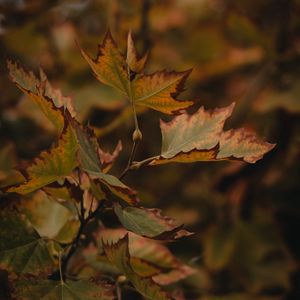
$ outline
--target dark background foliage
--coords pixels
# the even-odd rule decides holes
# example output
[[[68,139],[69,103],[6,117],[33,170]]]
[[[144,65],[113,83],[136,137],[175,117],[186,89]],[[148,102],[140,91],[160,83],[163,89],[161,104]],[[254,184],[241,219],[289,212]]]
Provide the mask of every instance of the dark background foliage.
[[[300,0],[294,0],[164,0],[88,0],[84,1],[0,0],[0,175],[1,187],[11,181],[14,175],[11,168],[22,165],[50,146],[55,137],[52,129],[38,109],[31,104],[8,79],[6,59],[11,58],[37,71],[41,65],[55,86],[74,97],[80,119],[94,126],[104,149],[112,149],[120,138],[123,142],[124,152],[113,172],[118,175],[125,165],[131,147],[132,119],[126,115],[126,100],[97,82],[78,50],[75,40],[92,54],[96,52],[95,45],[101,41],[109,26],[114,37],[125,50],[127,32],[132,30],[140,52],[150,50],[150,61],[147,71],[160,69],[183,70],[193,67],[183,98],[196,99],[197,105],[210,108],[226,106],[235,100],[236,107],[232,118],[225,125],[232,127],[243,126],[253,130],[270,142],[277,143],[277,147],[262,160],[253,165],[238,162],[182,164],[141,169],[125,178],[128,184],[138,190],[144,206],[161,208],[197,234],[193,237],[171,244],[170,248],[183,259],[200,269],[198,275],[190,277],[183,283],[186,299],[300,299],[299,252],[300,246],[298,234],[300,226],[299,154],[300,136]],[[144,137],[136,158],[139,160],[160,152],[159,118],[169,119],[155,111],[139,111],[139,118]],[[0,286],[0,299],[7,299],[5,295],[6,284],[4,274]],[[115,222],[109,219],[104,221],[108,224]]]

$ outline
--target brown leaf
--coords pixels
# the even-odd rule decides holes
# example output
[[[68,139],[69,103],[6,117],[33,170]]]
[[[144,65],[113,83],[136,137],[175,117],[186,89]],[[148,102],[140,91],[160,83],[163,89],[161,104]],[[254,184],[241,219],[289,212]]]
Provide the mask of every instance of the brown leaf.
[[[72,117],[76,117],[76,112],[74,106],[72,98],[63,96],[59,89],[54,89],[48,80],[44,72],[40,68],[40,78],[37,78],[32,71],[27,71],[21,67],[16,63],[10,62],[12,61],[7,61],[7,67],[8,65],[10,79],[25,93],[36,103],[45,115],[53,124],[57,129],[60,134],[63,129],[64,125],[64,110],[68,110],[68,111]]]
[[[148,58],[148,54],[147,52],[144,56],[140,57],[135,47],[131,32],[130,30],[128,34],[127,49],[127,56],[126,60],[129,67],[131,71],[135,72],[133,73],[138,73],[142,72],[144,68]]]
[[[117,158],[122,150],[122,142],[119,140],[117,145],[116,145],[115,149],[112,154],[108,152],[103,151],[99,146],[98,151],[98,152],[100,159],[102,172],[107,173],[111,168],[114,162]]]
[[[192,101],[180,101],[175,98],[184,90],[184,86],[185,82],[191,71],[191,70],[183,72],[171,72],[161,71],[148,75],[143,75],[135,79],[132,83],[132,93],[133,101],[136,105],[145,106],[164,113],[169,114],[175,114],[182,110],[187,108],[193,105],[195,103]]]
[[[199,161],[234,160],[243,160],[250,163],[254,163],[263,157],[263,155],[273,149],[275,145],[265,142],[260,141],[254,134],[242,129],[223,131],[224,124],[226,120],[232,113],[234,103],[229,106],[211,111],[206,111],[202,106],[194,115],[189,115],[185,113],[174,118],[171,122],[167,123],[161,121],[162,141],[162,150],[160,156],[151,161],[149,165],[156,165],[174,162],[187,163]]]
[[[97,79],[101,82],[117,89],[125,95],[129,95],[128,87],[129,88],[128,82],[129,80],[126,65],[126,61],[119,51],[119,50],[111,34],[108,30],[101,45],[98,46],[98,52],[96,58],[92,59],[85,51],[81,49],[81,54],[89,64],[94,72]]]
[[[117,243],[107,244],[103,244],[104,251],[109,261],[117,267],[131,282],[137,291],[147,299],[160,300],[170,300],[172,299],[166,292],[162,290],[160,286],[155,283],[151,278],[143,278],[136,273],[133,269],[130,262],[129,245],[128,247],[129,239],[127,234],[121,239]]]
[[[140,263],[150,264],[150,267],[144,264],[144,274],[146,274],[154,271],[153,267],[160,270],[159,274],[153,274],[153,280],[161,285],[167,285],[176,282],[196,273],[196,270],[178,260],[165,245],[154,240],[145,238],[142,237],[122,229],[102,229],[99,234],[104,241],[111,242],[115,242],[124,237],[128,232],[129,240],[129,251],[132,261],[138,258]],[[137,272],[142,271],[135,265],[131,265]]]

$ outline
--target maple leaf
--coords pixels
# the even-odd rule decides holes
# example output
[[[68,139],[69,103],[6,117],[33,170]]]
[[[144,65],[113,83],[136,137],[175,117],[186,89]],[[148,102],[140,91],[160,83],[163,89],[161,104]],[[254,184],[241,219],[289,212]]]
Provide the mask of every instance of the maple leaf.
[[[54,268],[54,262],[48,250],[46,243],[28,221],[25,219],[24,215],[15,212],[2,210],[0,217],[1,238],[0,241],[0,268],[17,273],[30,274],[34,274],[36,275],[44,273],[49,274]]]
[[[69,96],[63,96],[61,91],[58,89],[53,88],[53,87],[50,83],[46,75],[42,69],[40,69],[40,82],[45,84],[45,95],[51,99],[54,103],[57,108],[63,108],[64,110],[68,110],[68,111],[73,118],[76,117],[77,113],[75,109],[75,107],[73,99]]]
[[[144,56],[140,57],[135,47],[131,32],[130,30],[128,34],[127,45],[127,55],[126,60],[128,67],[129,65],[130,70],[134,72],[135,73],[139,73],[143,71],[148,58],[148,54],[147,52]]]
[[[191,235],[192,233],[182,229],[183,225],[177,226],[173,219],[162,215],[161,210],[157,209],[151,209],[140,207],[133,207],[129,206],[122,208],[120,204],[116,203],[114,205],[114,210],[120,221],[125,228],[139,235],[151,238],[158,239],[169,240]]]
[[[142,75],[136,78],[132,83],[132,92],[133,102],[137,105],[145,106],[164,113],[169,114],[176,114],[180,110],[186,109],[195,103],[192,101],[179,101],[175,98],[183,91],[184,84],[191,71],[191,70],[183,72],[173,72],[159,71],[149,75]]]
[[[121,92],[126,95],[129,95],[128,74],[126,66],[126,61],[123,55],[119,51],[119,50],[111,34],[108,30],[101,45],[98,46],[98,53],[96,58],[92,59],[85,51],[81,49],[82,56],[84,57],[91,67],[97,79],[101,82],[119,90]]]
[[[36,278],[30,279],[22,278],[15,284],[13,293],[15,297],[20,300],[65,300],[92,300],[96,299],[107,300],[114,300],[115,298],[112,289],[110,285],[104,283],[85,280],[71,281],[69,280],[65,282],[50,280],[45,280]]]
[[[136,234],[132,233],[120,228],[118,229],[108,229],[106,228],[101,230],[99,234],[101,238],[105,243],[110,242],[116,242],[127,234],[129,238],[129,244],[128,244],[130,256],[130,263],[135,272],[142,277],[152,277],[153,280],[160,285],[167,285],[176,282],[196,273],[196,270],[178,260],[165,245],[154,240],[142,237]]]
[[[73,101],[70,97],[63,96],[60,90],[54,89],[48,80],[44,72],[40,68],[40,79],[37,78],[32,71],[26,71],[21,67],[11,61],[7,61],[7,67],[8,65],[10,79],[25,93],[36,103],[41,110],[45,115],[52,123],[58,131],[59,135],[64,127],[64,110],[67,109],[72,117],[75,117],[76,113],[74,106]]]
[[[202,106],[194,115],[189,115],[185,113],[174,118],[171,122],[167,123],[161,121],[162,141],[162,148],[160,156],[152,160],[149,164],[154,165],[169,163],[174,162],[187,163],[199,161],[234,160],[238,159],[249,163],[253,163],[262,158],[264,154],[273,149],[275,145],[265,142],[260,141],[253,133],[249,132],[242,128],[234,130],[223,131],[224,124],[226,120],[233,112],[234,104],[227,107],[211,111],[206,111]]]
[[[193,105],[194,101],[180,101],[175,98],[183,91],[185,81],[191,71],[179,72],[172,72],[160,71],[149,75],[143,74],[130,78],[130,70],[139,74],[143,69],[147,59],[147,55],[140,59],[137,54],[130,32],[128,36],[127,55],[127,59],[119,52],[118,48],[109,31],[108,30],[103,42],[99,47],[98,53],[95,59],[90,58],[81,48],[82,54],[93,70],[98,80],[103,83],[111,86],[117,89],[127,96],[128,99],[136,105],[143,106],[168,114],[174,114]]]
[[[75,120],[71,120],[73,129],[76,135],[79,149],[78,153],[79,159],[82,169],[90,175],[92,179],[97,179],[108,188],[111,192],[131,205],[138,202],[135,191],[124,184],[116,177],[112,175],[103,173],[100,158],[98,154],[99,152],[99,146],[95,135],[93,131],[88,128],[83,129]]]
[[[62,179],[70,174],[77,165],[76,155],[77,151],[77,141],[75,136],[70,126],[68,126],[65,131],[60,138],[57,146],[53,148],[49,151],[45,151],[41,153],[39,157],[35,159],[34,163],[26,169],[27,177],[27,181],[19,186],[9,188],[7,192],[15,192],[21,194],[26,194],[34,191],[58,180]]]
[[[170,300],[172,299],[166,292],[162,290],[160,286],[154,282],[151,278],[144,278],[138,275],[133,269],[130,262],[129,246],[128,241],[128,236],[127,234],[116,243],[108,244],[103,244],[104,251],[109,261],[117,267],[131,282],[137,291],[147,299],[156,300]]]

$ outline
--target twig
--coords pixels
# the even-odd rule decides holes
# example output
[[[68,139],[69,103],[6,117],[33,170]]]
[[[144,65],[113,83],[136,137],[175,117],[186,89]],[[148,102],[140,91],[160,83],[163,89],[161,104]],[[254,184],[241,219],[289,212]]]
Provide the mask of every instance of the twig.
[[[63,251],[60,251],[59,254],[59,267],[60,281],[62,286],[64,283],[64,279],[62,271],[62,266],[61,262],[62,256]]]
[[[116,282],[116,288],[117,300],[122,300],[122,297],[121,290],[120,286],[118,282]]]
[[[91,220],[104,208],[103,203],[104,205],[104,201],[101,201],[97,209],[91,213],[84,219],[84,218],[80,220],[80,226],[77,233],[75,238],[74,239],[71,244],[71,247],[69,251],[66,256],[62,259],[61,266],[61,271],[63,275],[66,273],[67,266],[69,261],[71,258],[75,253],[79,245],[81,236],[85,228],[85,227],[89,222]]]
[[[84,205],[84,201],[82,197],[80,200],[80,221],[83,220],[84,220],[85,210]]]
[[[131,72],[129,66],[130,65],[127,65],[127,69],[129,81],[128,88],[129,94],[129,98],[131,105],[133,113],[135,129],[132,136],[133,141],[133,145],[131,151],[128,161],[127,165],[119,177],[119,179],[123,179],[131,168],[136,152],[139,143],[142,139],[142,134],[139,128],[139,127],[136,110],[132,95],[132,90],[130,76],[131,76]]]
[[[131,168],[130,169],[132,170],[136,170],[140,168],[145,165],[154,160],[159,159],[160,156],[158,154],[157,156],[153,156],[145,159],[141,161],[135,161],[131,164]]]
[[[138,143],[138,141],[133,141],[133,145],[131,151],[128,162],[126,167],[123,171],[119,177],[120,180],[124,178],[131,169],[133,160],[137,149]]]

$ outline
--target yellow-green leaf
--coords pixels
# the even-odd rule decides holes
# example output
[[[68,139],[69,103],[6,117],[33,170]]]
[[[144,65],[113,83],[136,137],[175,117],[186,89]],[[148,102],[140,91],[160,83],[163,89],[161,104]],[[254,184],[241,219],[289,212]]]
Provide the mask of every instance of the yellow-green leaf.
[[[135,191],[124,184],[116,177],[112,175],[103,173],[102,171],[101,162],[99,154],[99,146],[97,140],[93,131],[88,128],[83,129],[77,122],[73,121],[72,126],[77,138],[79,150],[79,158],[82,169],[90,175],[92,179],[98,180],[108,188],[113,194],[127,202],[129,204],[135,204],[139,201],[136,196],[136,191]]]
[[[101,45],[99,45],[97,56],[95,59],[92,59],[85,51],[81,49],[82,56],[84,57],[91,67],[97,79],[101,82],[117,89],[125,95],[129,95],[128,89],[129,85],[128,73],[126,66],[126,60],[120,52],[116,44],[111,35],[110,31],[108,31]]]
[[[128,36],[127,53],[126,60],[120,53],[117,46],[109,31],[105,37],[103,42],[99,47],[98,53],[96,58],[92,59],[85,51],[81,50],[82,55],[87,61],[93,70],[98,80],[103,83],[113,87],[121,92],[132,102],[136,105],[143,106],[168,114],[174,114],[193,105],[194,101],[181,101],[175,98],[183,91],[185,81],[190,73],[190,70],[183,72],[174,72],[160,71],[149,75],[145,74],[139,75],[135,77],[136,73],[141,73],[144,68],[147,59],[147,55],[140,58],[136,50],[130,32]]]
[[[24,215],[14,212],[2,210],[0,217],[1,238],[0,241],[0,268],[17,273],[30,274],[38,275],[43,273],[48,274],[54,269],[54,263],[45,242],[35,230],[29,222],[25,219]]]
[[[166,246],[152,239],[145,238],[120,228],[118,229],[106,229],[99,231],[99,236],[104,243],[111,242],[116,242],[121,238],[123,238],[128,232],[129,242],[130,264],[136,273],[143,277],[152,274],[152,279],[157,283],[161,285],[167,285],[176,282],[196,273],[196,270],[178,260],[170,251]],[[160,270],[159,274],[156,270]]]
[[[68,176],[77,165],[76,155],[77,151],[77,141],[72,129],[69,125],[65,131],[60,138],[57,146],[53,148],[49,151],[42,152],[38,158],[34,162],[31,166],[26,169],[27,177],[28,178],[26,182],[17,187],[13,187],[8,190],[10,192],[15,192],[21,194],[26,194],[32,192],[41,188],[51,183],[64,178],[64,177]]]
[[[183,92],[184,84],[186,79],[190,73],[190,70],[183,72],[171,72],[161,71],[148,75],[143,75],[135,79],[131,84],[132,88],[132,95],[133,101],[136,105],[145,106],[164,113],[168,114],[172,114],[176,113],[181,110],[185,109],[193,105],[194,101],[181,101],[176,99],[179,93]]]
[[[116,203],[114,205],[114,210],[123,226],[128,230],[140,235],[151,238],[169,240],[191,235],[191,233],[187,231],[182,229],[182,226],[176,224],[172,218],[165,216],[161,215],[161,210],[157,209],[151,209],[140,207],[133,207],[129,206],[124,208],[122,208],[120,204]]]
[[[128,235],[125,235],[125,237],[121,239],[116,243],[112,244],[104,244],[104,250],[109,261],[117,267],[131,282],[137,291],[147,299],[152,300],[170,300],[172,299],[166,292],[162,290],[160,286],[155,283],[151,278],[143,278],[138,275],[133,269],[130,263],[130,258],[128,242]]]
[[[167,123],[161,121],[162,141],[162,150],[160,156],[151,161],[149,165],[166,164],[164,163],[177,162],[186,163],[200,161],[231,160],[243,160],[250,163],[254,163],[258,160],[262,158],[264,154],[271,150],[276,145],[261,141],[252,133],[242,129],[223,131],[224,124],[226,120],[232,113],[234,104],[230,106],[212,111],[206,111],[202,106],[194,115],[189,115],[185,113],[174,118],[171,122]]]

